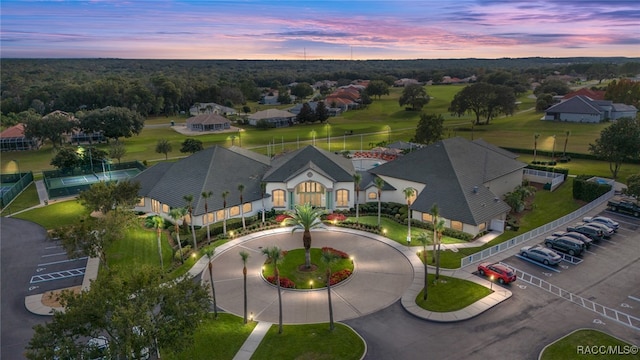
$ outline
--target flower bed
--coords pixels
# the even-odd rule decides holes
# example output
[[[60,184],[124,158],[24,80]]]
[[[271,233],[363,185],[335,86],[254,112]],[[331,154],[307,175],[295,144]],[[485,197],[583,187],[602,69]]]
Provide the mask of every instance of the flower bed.
[[[330,284],[334,285],[348,278],[352,273],[352,271],[348,269],[344,269],[339,271],[332,274],[331,273]]]
[[[331,221],[337,221],[341,222],[346,220],[347,218],[348,217],[344,214],[340,213],[331,213],[326,216],[326,220]]]
[[[289,279],[288,278],[280,277],[280,286],[284,288],[295,288],[295,283]],[[269,276],[265,279],[269,282],[275,285],[276,285],[276,281],[275,276]]]
[[[293,218],[289,215],[285,214],[280,214],[275,217],[275,221],[278,223],[280,223],[289,218]]]
[[[346,253],[342,251],[329,247],[324,247],[321,249],[323,253],[324,252],[327,251],[332,253],[338,256],[343,259],[348,259],[349,257],[350,256]]]

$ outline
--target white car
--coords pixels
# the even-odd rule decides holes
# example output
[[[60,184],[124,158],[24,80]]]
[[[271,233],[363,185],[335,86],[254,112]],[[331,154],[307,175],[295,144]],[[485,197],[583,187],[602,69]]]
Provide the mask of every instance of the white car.
[[[586,223],[601,223],[612,229],[613,229],[616,233],[619,227],[619,223],[610,218],[602,216],[596,216],[594,217],[584,217],[583,220]]]
[[[87,343],[87,349],[88,359],[93,360],[106,360],[108,354],[109,342],[105,336],[99,336],[90,339]]]

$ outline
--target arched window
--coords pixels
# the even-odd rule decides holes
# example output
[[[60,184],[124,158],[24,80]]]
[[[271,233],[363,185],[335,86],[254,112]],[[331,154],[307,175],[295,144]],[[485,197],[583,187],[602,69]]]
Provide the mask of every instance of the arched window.
[[[340,189],[336,191],[336,206],[339,207],[348,207],[349,205],[349,191],[344,189]]]
[[[378,192],[372,191],[368,193],[367,196],[369,200],[377,200],[377,193]]]
[[[285,200],[286,202],[285,194],[286,194],[284,190],[278,189],[279,190],[274,190],[272,193],[272,198],[273,206],[276,207],[285,207]]]
[[[325,187],[320,183],[313,181],[307,181],[299,184],[296,188],[296,200],[298,204],[303,204],[308,203],[313,206],[322,207],[326,207],[325,200]]]

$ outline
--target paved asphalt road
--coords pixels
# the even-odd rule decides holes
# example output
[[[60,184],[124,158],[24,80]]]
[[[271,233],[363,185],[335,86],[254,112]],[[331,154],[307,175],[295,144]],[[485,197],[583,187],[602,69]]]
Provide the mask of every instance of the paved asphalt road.
[[[10,360],[24,358],[23,352],[33,334],[33,326],[50,320],[50,316],[42,316],[34,315],[26,310],[24,302],[26,296],[45,292],[50,290],[78,285],[82,284],[82,276],[69,277],[51,281],[32,282],[32,276],[43,275],[67,269],[76,269],[86,266],[86,260],[68,261],[61,247],[56,243],[49,240],[45,229],[38,225],[24,220],[2,217],[0,220],[1,284],[0,311],[0,358]]]

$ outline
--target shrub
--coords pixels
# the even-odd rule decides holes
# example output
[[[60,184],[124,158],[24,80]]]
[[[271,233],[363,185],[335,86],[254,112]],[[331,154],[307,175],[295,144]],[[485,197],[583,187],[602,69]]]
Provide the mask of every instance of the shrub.
[[[351,270],[348,269],[344,269],[339,271],[332,274],[331,273],[330,284],[334,285],[346,279],[352,274]]]
[[[285,219],[290,218],[291,218],[291,216],[287,214],[279,214],[275,216],[275,221],[278,223],[282,223]]]
[[[295,283],[289,279],[284,277],[280,277],[280,286],[284,288],[295,288]],[[271,283],[275,285],[276,283],[275,276],[267,276],[266,280]]]
[[[182,247],[182,253],[179,248],[174,254],[174,259],[180,261],[184,260],[187,255],[191,252],[191,246],[189,245],[185,245],[187,246]]]
[[[327,251],[336,255],[343,259],[348,259],[349,257],[350,256],[346,253],[342,251],[329,247],[324,247],[320,250],[323,252]]]
[[[347,218],[347,216],[341,213],[331,213],[333,214],[329,214],[326,216],[326,220],[331,221],[339,221],[341,222],[346,220]]]

